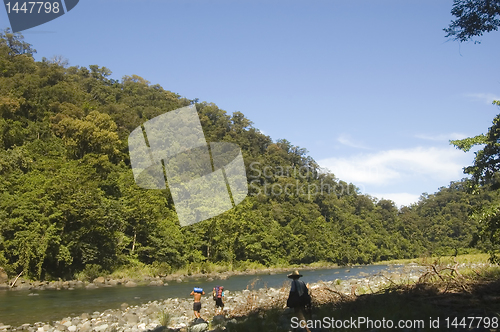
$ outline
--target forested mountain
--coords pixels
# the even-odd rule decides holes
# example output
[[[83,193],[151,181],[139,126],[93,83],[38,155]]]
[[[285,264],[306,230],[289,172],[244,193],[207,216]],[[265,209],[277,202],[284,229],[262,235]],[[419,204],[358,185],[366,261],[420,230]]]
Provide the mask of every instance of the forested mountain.
[[[467,194],[462,182],[457,182],[433,195],[423,196],[418,204],[398,210],[393,202],[362,195],[355,186],[335,178],[334,174],[322,172],[306,150],[284,140],[273,141],[254,127],[242,113],[228,114],[212,103],[189,100],[135,75],[123,77],[121,81],[110,79],[111,70],[95,65],[84,67],[68,67],[61,61],[34,61],[32,48],[17,34],[0,34],[0,266],[11,274],[22,272],[32,278],[70,278],[90,266],[110,272],[124,265],[150,264],[166,271],[187,266],[202,267],[205,262],[214,262],[232,267],[250,262],[272,265],[326,261],[341,264],[366,263],[384,259],[407,258],[430,254],[450,254],[467,251],[478,224],[468,221],[468,215],[477,202]],[[195,103],[208,142],[226,141],[238,144],[242,148],[249,184],[249,196],[233,209],[218,216],[187,227],[180,227],[169,190],[146,190],[135,186],[128,153],[127,138],[131,131],[149,119],[169,111]]]

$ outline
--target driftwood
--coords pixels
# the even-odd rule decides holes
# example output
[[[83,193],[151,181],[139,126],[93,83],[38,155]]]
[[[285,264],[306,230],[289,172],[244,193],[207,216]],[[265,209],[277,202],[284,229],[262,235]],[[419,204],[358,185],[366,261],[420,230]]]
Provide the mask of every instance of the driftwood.
[[[23,271],[21,271],[21,274],[20,272],[10,286],[10,288],[13,288],[15,285],[20,276],[22,275]]]
[[[332,289],[328,287],[325,287],[322,289],[328,291],[337,295],[344,301],[351,300],[356,296],[355,293],[355,286],[357,285],[353,285],[353,288],[351,290],[351,296],[345,294],[336,290]]]
[[[459,263],[454,258],[455,265],[452,267],[444,267],[441,265],[439,265],[437,261],[432,264],[424,265],[427,266],[428,271],[420,276],[418,283],[421,284],[426,283],[426,281],[433,277],[438,277],[445,287],[443,293],[447,293],[450,289],[457,288],[461,288],[464,292],[469,292],[469,291],[466,285],[465,279],[462,274],[458,271],[458,267]],[[442,273],[446,271],[450,271],[449,274]]]

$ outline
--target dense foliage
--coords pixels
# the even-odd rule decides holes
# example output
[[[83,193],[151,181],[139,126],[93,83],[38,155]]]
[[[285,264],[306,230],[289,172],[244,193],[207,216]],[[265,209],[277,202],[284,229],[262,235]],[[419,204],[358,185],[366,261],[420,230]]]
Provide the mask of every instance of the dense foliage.
[[[234,267],[254,262],[269,265],[324,261],[342,264],[365,263],[386,259],[407,258],[425,254],[446,254],[466,251],[477,225],[466,220],[474,203],[466,192],[462,182],[457,182],[433,195],[423,196],[418,204],[398,210],[393,202],[362,195],[354,185],[348,184],[321,170],[305,149],[295,146],[286,140],[273,141],[257,129],[240,111],[229,115],[212,103],[189,100],[134,75],[124,77],[120,82],[110,78],[111,70],[95,65],[84,67],[68,67],[62,60],[34,62],[31,45],[24,42],[21,35],[6,33],[0,36],[0,266],[11,274],[23,272],[32,278],[71,278],[81,271],[112,271],[120,267],[147,264],[164,273],[183,267],[201,267],[208,262]],[[242,148],[249,182],[249,196],[235,208],[223,214],[188,227],[180,227],[169,190],[144,190],[135,185],[128,156],[127,137],[131,131],[149,119],[174,109],[195,103],[208,142],[234,142]]]
[[[491,255],[492,261],[500,262],[499,250],[500,240],[500,179],[499,175],[500,165],[500,114],[494,118],[492,127],[490,127],[487,134],[482,134],[474,137],[450,142],[459,148],[467,152],[472,146],[479,145],[484,147],[477,152],[473,165],[464,168],[464,172],[471,175],[472,177],[468,187],[468,192],[473,197],[483,196],[484,197],[474,209],[471,220],[475,221],[481,225],[480,231],[474,240],[489,244],[488,249]],[[500,101],[494,101],[493,104],[500,106]]]
[[[461,42],[467,41],[477,36],[481,36],[486,32],[497,31],[500,24],[500,0],[454,0],[451,12],[455,19],[450,23],[449,27],[443,30],[447,33],[445,37],[450,37]]]

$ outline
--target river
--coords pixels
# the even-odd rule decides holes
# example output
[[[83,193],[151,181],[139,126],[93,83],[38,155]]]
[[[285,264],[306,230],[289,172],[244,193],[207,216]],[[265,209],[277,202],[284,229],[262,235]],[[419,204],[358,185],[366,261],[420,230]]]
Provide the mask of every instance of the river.
[[[287,273],[277,273],[275,274],[238,275],[224,280],[207,281],[203,279],[194,280],[190,279],[181,283],[172,282],[167,286],[147,286],[127,287],[119,286],[94,289],[54,290],[0,291],[0,322],[7,325],[18,326],[25,323],[49,322],[71,316],[78,316],[84,313],[102,312],[107,309],[118,309],[123,302],[129,305],[136,305],[150,301],[161,300],[168,298],[187,298],[194,287],[203,287],[208,294],[216,285],[223,285],[226,290],[258,289],[266,286],[278,288],[288,281],[286,277]],[[367,266],[341,267],[327,269],[305,270],[301,272],[304,276],[302,280],[308,283],[338,279],[343,280],[360,277],[367,274],[372,275],[393,267],[385,265],[369,265]]]

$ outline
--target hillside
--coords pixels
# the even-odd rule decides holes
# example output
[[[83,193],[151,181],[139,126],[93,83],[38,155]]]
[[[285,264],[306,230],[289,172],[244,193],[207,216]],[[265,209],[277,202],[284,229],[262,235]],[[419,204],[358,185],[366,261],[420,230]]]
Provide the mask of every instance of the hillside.
[[[360,193],[356,186],[337,179],[334,174],[323,172],[307,151],[284,139],[275,141],[263,134],[239,111],[230,115],[212,103],[189,100],[135,75],[123,77],[121,81],[110,79],[111,71],[103,66],[69,67],[60,61],[34,61],[32,48],[21,36],[6,33],[0,35],[0,264],[11,276],[20,272],[34,279],[74,278],[81,271],[113,271],[121,267],[149,265],[159,273],[167,273],[179,268],[202,270],[211,262],[231,268],[257,263],[268,266],[309,263],[321,261],[343,264],[363,264],[381,260],[416,257],[420,255],[466,253],[478,225],[467,220],[475,201],[468,196],[460,181],[432,195],[423,196],[419,204],[399,210],[392,201],[380,200]],[[180,227],[169,190],[144,190],[135,185],[128,156],[127,138],[131,131],[146,121],[166,112],[195,103],[208,142],[233,142],[241,147],[249,181],[249,196],[235,208],[223,214],[188,227]]]

